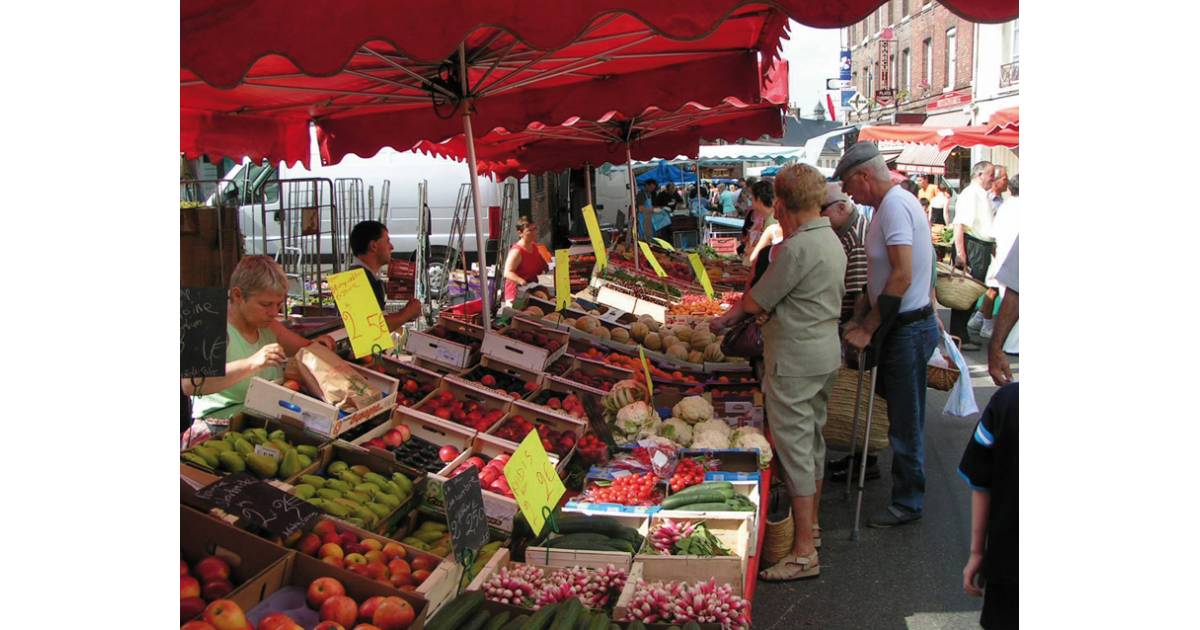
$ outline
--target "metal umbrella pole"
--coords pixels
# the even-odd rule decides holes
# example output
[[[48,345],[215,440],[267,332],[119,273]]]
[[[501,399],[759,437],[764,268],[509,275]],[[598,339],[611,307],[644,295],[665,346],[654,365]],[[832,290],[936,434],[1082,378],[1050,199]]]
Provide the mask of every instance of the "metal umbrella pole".
[[[871,369],[870,385],[867,409],[867,415],[863,448],[863,455],[861,459],[857,492],[854,521],[850,540],[855,541],[859,540],[861,510],[865,481],[867,462],[866,452],[869,442],[870,430],[872,422],[874,395],[876,385],[877,371],[877,366]]]
[[[585,173],[585,188],[587,205],[592,206],[594,210],[593,202],[591,178],[591,172],[590,163],[585,162],[584,175]]]
[[[853,469],[854,455],[858,434],[858,423],[861,409],[862,391],[865,373],[865,366],[864,355],[861,350],[858,354],[858,374],[852,428],[852,437],[850,441],[851,449],[850,463],[847,465],[846,482],[846,486],[843,497],[845,500],[849,500],[853,475]]]
[[[629,226],[630,240],[629,245],[633,252],[635,269],[640,267],[639,256],[639,249],[636,245],[637,233],[638,208],[636,206],[636,181],[633,174],[631,153],[628,142],[626,143],[627,171],[629,182],[630,204],[630,222]]]
[[[477,171],[477,164],[471,118],[471,99],[467,97],[469,92],[468,73],[465,51],[465,44],[460,44],[459,54],[463,99],[463,121],[468,157],[473,204],[473,209],[479,267],[480,296],[482,303],[481,315],[483,330],[490,330],[491,309],[490,287],[486,286],[488,279],[486,272],[486,253],[483,235],[481,215],[481,199]]]

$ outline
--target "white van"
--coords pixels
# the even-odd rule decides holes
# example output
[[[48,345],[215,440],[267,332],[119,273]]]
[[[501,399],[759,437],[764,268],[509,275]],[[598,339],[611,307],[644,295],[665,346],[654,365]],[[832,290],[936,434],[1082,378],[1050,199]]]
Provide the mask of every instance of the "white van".
[[[281,242],[299,234],[301,221],[311,221],[314,217],[302,217],[302,209],[319,208],[321,236],[317,246],[322,260],[331,260],[335,245],[331,238],[331,206],[336,208],[339,257],[346,261],[346,246],[349,229],[362,219],[380,219],[386,206],[386,223],[397,256],[411,257],[417,248],[419,185],[427,181],[427,203],[431,214],[430,245],[435,254],[447,245],[457,203],[471,204],[467,164],[408,151],[402,152],[386,148],[370,159],[349,155],[336,165],[322,166],[313,136],[312,168],[256,164],[246,159],[227,174],[213,191],[209,187],[207,205],[215,205],[215,194],[224,195],[226,202],[239,206],[239,223],[245,242],[245,253],[277,255]],[[480,185],[484,239],[488,238],[488,207],[500,205],[499,186],[494,182],[481,176]],[[464,213],[466,223],[462,249],[470,254],[476,251],[474,220]]]

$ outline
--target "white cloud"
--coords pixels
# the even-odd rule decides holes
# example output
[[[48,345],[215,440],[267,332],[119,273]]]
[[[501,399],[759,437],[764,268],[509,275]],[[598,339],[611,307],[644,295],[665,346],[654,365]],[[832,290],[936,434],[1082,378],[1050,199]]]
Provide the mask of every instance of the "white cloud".
[[[841,29],[816,29],[805,26],[795,21],[790,21],[790,39],[783,41],[782,55],[789,63],[789,100],[798,106],[805,116],[810,116],[813,108],[818,101],[824,105],[826,96],[825,79],[838,77]]]

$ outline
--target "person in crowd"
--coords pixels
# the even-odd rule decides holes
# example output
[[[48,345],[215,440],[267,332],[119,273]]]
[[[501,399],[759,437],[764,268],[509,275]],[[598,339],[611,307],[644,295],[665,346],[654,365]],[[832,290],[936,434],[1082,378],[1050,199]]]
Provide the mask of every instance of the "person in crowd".
[[[710,327],[718,332],[747,316],[770,315],[762,329],[764,350],[764,386],[766,414],[792,501],[795,536],[791,552],[759,576],[770,581],[809,578],[820,575],[818,548],[820,537],[818,513],[826,447],[821,432],[826,420],[827,404],[841,361],[837,321],[844,289],[845,256],[827,218],[820,216],[820,204],[825,192],[825,178],[812,165],[792,164],[780,170],[775,180],[775,215],[784,236],[763,276],[726,314],[711,321]]]
[[[516,225],[518,240],[509,250],[504,266],[504,302],[509,305],[516,299],[519,287],[536,281],[538,276],[548,270],[548,264],[536,248],[538,231],[536,223],[525,216],[520,216]]]
[[[834,172],[833,179],[842,181],[842,189],[856,200],[875,206],[864,245],[868,261],[867,294],[857,302],[855,315],[845,326],[844,339],[851,348],[866,352],[867,364],[877,364],[877,390],[889,404],[889,443],[893,451],[891,504],[869,517],[868,524],[874,527],[894,527],[922,518],[925,484],[923,432],[925,419],[927,362],[939,343],[939,329],[931,301],[934,254],[928,224],[915,197],[893,183],[884,160],[873,142],[858,142],[845,153]]]
[[[963,570],[962,586],[966,594],[984,599],[979,625],[986,630],[1014,630],[1019,627],[1019,478],[1019,383],[1010,383],[997,390],[984,410],[961,459],[958,471],[971,488],[971,537],[969,558]]]
[[[287,297],[288,281],[283,268],[268,255],[253,255],[243,257],[232,272],[228,291],[226,357],[225,375],[218,377],[208,377],[195,383],[190,379],[181,379],[181,387],[185,395],[199,397],[194,401],[192,414],[203,426],[192,425],[193,441],[197,438],[198,429],[211,430],[212,426],[226,424],[229,418],[242,410],[251,379],[257,377],[281,383],[284,378],[284,369],[289,357],[312,342],[289,330],[276,319]],[[317,340],[332,349],[334,341],[326,335]]]
[[[722,211],[725,216],[736,216],[737,211],[736,206],[737,200],[740,194],[740,191],[735,184],[730,184],[726,190],[721,195],[721,203]]]
[[[839,183],[831,182],[826,185],[826,194],[822,204],[821,215],[830,219],[831,224],[841,243],[847,259],[847,266],[845,278],[845,292],[838,324],[846,324],[853,317],[857,300],[865,292],[867,283],[867,259],[864,246],[868,223],[865,217],[843,191]],[[828,464],[832,482],[844,481],[848,471],[858,469],[853,464],[858,457],[850,455]],[[880,475],[876,455],[868,455],[867,470],[867,480],[879,479]]]
[[[1005,349],[1005,344],[1014,326],[1019,319],[1019,235],[1007,253],[1001,266],[996,275],[997,281],[1004,289],[999,312],[996,317],[995,330],[988,347],[988,363],[989,373],[996,385],[1002,385],[1012,382],[1013,378]],[[1013,178],[1014,198],[1016,195],[1018,177]]]
[[[683,205],[683,200],[674,183],[667,183],[664,189],[656,194],[654,205],[658,207],[665,207],[673,210]]]
[[[654,206],[658,189],[658,182],[653,179],[648,179],[643,183],[642,188],[636,195],[635,204],[640,209]]]
[[[740,192],[735,204],[737,215],[743,217],[749,215],[753,204],[752,195],[750,188],[757,180],[753,177],[748,179],[739,179],[739,186]]]
[[[923,199],[931,201],[937,194],[939,190],[938,186],[931,182],[929,176],[921,173],[917,178],[917,195],[918,199]]]
[[[943,182],[937,186],[937,193],[929,200],[929,215],[931,224],[945,225],[947,221],[946,208],[952,193],[947,183]]]
[[[979,336],[985,339],[991,338],[994,325],[993,316],[998,289],[994,282],[994,274],[1016,235],[1016,231],[1019,227],[1019,218],[1004,219],[1001,212],[1011,199],[1010,184],[1006,167],[996,165],[993,185],[988,192],[993,212],[993,235],[995,239],[995,250],[987,271],[985,282],[988,288],[980,308],[972,315],[967,325],[972,332],[979,332]],[[1018,212],[1014,206],[1002,214],[1014,215]]]
[[[349,269],[362,268],[365,272],[380,309],[384,311],[386,294],[384,284],[376,275],[390,263],[393,248],[388,231],[382,222],[371,220],[359,222],[352,228],[349,239],[351,250],[355,257]],[[413,298],[400,311],[384,315],[389,330],[397,330],[406,323],[414,320],[422,314],[422,303]]]
[[[656,180],[650,179],[645,182],[643,189],[636,198],[638,213],[638,240],[647,240],[655,236],[670,241],[670,230],[671,220],[670,213],[656,203],[658,184]]]
[[[710,206],[707,197],[703,189],[699,190],[693,187],[689,194],[689,208],[692,214],[698,217],[702,217],[708,213]]]
[[[716,186],[711,188],[710,206],[716,210],[720,210],[721,206],[721,196],[725,191],[727,187],[725,183],[720,183]]]
[[[993,184],[995,169],[991,162],[982,161],[971,167],[972,181],[959,195],[953,218],[955,251],[956,251],[955,265],[966,270],[973,277],[981,282],[985,280],[995,247],[993,206],[989,196],[989,191]],[[968,324],[974,312],[974,308],[966,310],[951,310],[951,334],[960,337],[963,350],[979,350],[981,346],[971,340],[968,330]]]
[[[905,179],[899,182],[899,186],[911,194],[915,197],[919,192],[916,184],[912,180],[908,179]]]
[[[926,215],[927,221],[930,219],[929,199],[925,198],[919,198],[918,200],[924,214]]]
[[[747,289],[753,286],[765,271],[769,262],[768,250],[783,239],[782,230],[774,215],[774,189],[770,182],[760,181],[751,186],[752,208],[747,218],[749,222],[747,233],[747,242],[748,254],[745,259],[745,264],[753,270]]]

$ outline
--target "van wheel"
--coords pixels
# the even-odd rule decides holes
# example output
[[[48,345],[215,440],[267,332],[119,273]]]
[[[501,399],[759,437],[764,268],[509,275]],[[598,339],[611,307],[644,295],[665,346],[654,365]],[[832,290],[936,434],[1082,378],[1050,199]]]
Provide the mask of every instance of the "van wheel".
[[[443,263],[429,263],[427,267],[427,273],[429,297],[432,299],[439,299],[444,295],[448,278]]]

